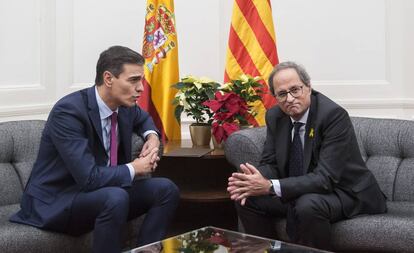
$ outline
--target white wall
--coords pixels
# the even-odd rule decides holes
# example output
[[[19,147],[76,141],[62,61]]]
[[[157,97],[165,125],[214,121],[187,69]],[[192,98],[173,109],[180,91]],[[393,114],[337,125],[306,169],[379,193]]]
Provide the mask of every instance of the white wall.
[[[279,61],[294,60],[303,64],[309,71],[314,87],[326,94],[345,107],[353,115],[412,119],[414,115],[414,78],[411,73],[414,65],[414,15],[414,1],[406,0],[289,0],[271,0],[276,31]],[[45,118],[51,107],[59,98],[70,92],[92,84],[95,76],[95,65],[100,52],[112,45],[121,44],[141,52],[145,7],[145,0],[30,0],[0,0],[0,121],[19,119]],[[182,76],[188,74],[210,77],[219,81],[223,79],[225,54],[233,4],[233,0],[175,0],[176,18],[178,35],[180,72]],[[183,138],[189,138],[185,123],[183,129]]]

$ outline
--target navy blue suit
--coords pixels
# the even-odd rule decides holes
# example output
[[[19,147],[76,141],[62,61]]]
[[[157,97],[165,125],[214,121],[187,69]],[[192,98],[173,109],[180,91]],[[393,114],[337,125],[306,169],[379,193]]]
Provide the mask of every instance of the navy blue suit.
[[[83,233],[94,228],[102,231],[94,232],[94,250],[102,249],[106,252],[119,251],[119,243],[113,247],[105,244],[106,237],[118,238],[116,226],[121,226],[127,220],[149,211],[146,219],[161,223],[145,222],[140,230],[145,230],[145,235],[140,235],[139,244],[161,239],[165,234],[166,227],[169,222],[176,207],[178,199],[178,191],[175,185],[169,180],[160,178],[154,178],[132,181],[129,170],[125,164],[131,161],[131,139],[133,131],[141,136],[147,130],[158,131],[148,113],[135,106],[130,108],[119,107],[118,116],[119,142],[118,155],[118,166],[107,167],[108,157],[103,146],[101,121],[95,94],[95,86],[69,94],[56,103],[51,111],[41,138],[39,153],[21,201],[21,210],[9,220],[55,231],[77,234]],[[99,217],[104,209],[113,209],[114,205],[123,216],[110,218],[122,220],[108,226],[101,226]],[[79,211],[85,216],[85,220],[79,220]],[[82,224],[76,222],[86,222],[87,226]],[[103,237],[102,233],[109,233]]]

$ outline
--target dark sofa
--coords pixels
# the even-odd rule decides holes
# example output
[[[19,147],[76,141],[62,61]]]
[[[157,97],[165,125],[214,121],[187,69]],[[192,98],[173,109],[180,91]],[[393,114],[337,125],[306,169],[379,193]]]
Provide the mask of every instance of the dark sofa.
[[[378,252],[414,252],[414,122],[406,120],[365,118],[361,117],[353,117],[352,120],[358,140],[360,151],[368,168],[372,171],[387,199],[388,212],[384,214],[372,215],[363,215],[347,220],[338,222],[333,225],[332,238],[335,251]],[[225,152],[227,160],[238,169],[239,164],[247,162],[258,165],[266,136],[266,126],[239,131],[231,135],[225,143]],[[277,238],[284,241],[289,241],[285,230],[285,219],[280,219],[276,224]]]

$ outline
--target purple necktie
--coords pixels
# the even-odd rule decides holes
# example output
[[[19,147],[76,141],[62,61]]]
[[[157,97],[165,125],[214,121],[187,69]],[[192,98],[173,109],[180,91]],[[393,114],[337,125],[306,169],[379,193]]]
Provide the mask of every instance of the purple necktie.
[[[117,164],[117,136],[116,132],[117,120],[117,114],[118,113],[114,112],[113,113],[111,116],[111,122],[110,141],[110,166],[116,166]]]

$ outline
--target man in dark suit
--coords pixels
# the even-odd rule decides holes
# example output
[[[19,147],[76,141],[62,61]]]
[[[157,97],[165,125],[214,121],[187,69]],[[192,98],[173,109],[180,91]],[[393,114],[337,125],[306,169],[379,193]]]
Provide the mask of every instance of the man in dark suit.
[[[68,95],[57,102],[51,111],[42,135],[39,152],[21,201],[21,210],[11,217],[11,221],[30,225],[45,229],[77,235],[93,230],[93,252],[121,252],[121,227],[130,219],[147,213],[137,238],[139,246],[162,239],[166,234],[166,229],[172,218],[178,202],[179,196],[177,186],[167,179],[143,177],[139,180],[134,180],[153,171],[157,167],[159,144],[159,133],[148,113],[137,107],[136,102],[143,92],[142,80],[144,76],[144,57],[127,47],[113,46],[101,53],[97,64],[95,85]],[[133,131],[146,139],[140,155],[136,158],[131,158],[131,139]]]
[[[229,178],[228,189],[232,199],[236,201],[236,205],[242,224],[247,232],[267,237],[275,237],[273,220],[279,217],[287,216],[286,230],[292,242],[330,250],[330,231],[332,223],[361,214],[372,214],[386,212],[385,199],[373,175],[367,168],[361,156],[356,137],[350,118],[345,110],[325,96],[311,88],[310,78],[304,68],[293,62],[285,62],[276,66],[269,78],[269,85],[279,104],[269,110],[266,115],[267,135],[260,165],[256,168],[248,163],[240,165],[241,173],[235,173]]]

